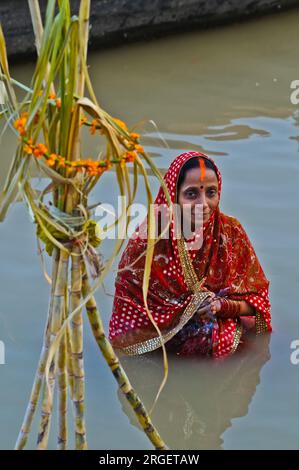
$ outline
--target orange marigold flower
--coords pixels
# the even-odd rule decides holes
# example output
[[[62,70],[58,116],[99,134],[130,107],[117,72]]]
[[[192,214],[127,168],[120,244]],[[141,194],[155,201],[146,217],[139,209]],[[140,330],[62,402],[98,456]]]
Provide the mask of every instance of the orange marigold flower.
[[[66,166],[65,162],[65,158],[60,156],[57,156],[59,166],[65,168]]]
[[[144,148],[140,145],[139,144],[135,145],[135,149],[138,153],[142,153],[144,152]]]
[[[35,157],[40,158],[42,155],[38,149],[36,148],[34,148],[33,151],[34,156],[37,156]]]
[[[140,138],[140,134],[132,132],[130,135],[132,140],[135,141],[136,141]]]
[[[59,157],[57,154],[53,153],[51,154],[50,155],[48,159],[47,157],[46,163],[47,165],[52,167],[53,166],[54,166],[57,161]]]
[[[46,164],[51,167],[55,165],[56,161],[57,160],[49,158],[46,160]]]
[[[25,153],[29,154],[29,155],[33,153],[33,150],[34,148],[32,139],[29,139],[25,144],[23,149]]]
[[[47,148],[44,144],[40,143],[38,144],[37,144],[33,151],[33,153],[36,157],[40,157],[48,153],[48,149]]]
[[[91,134],[94,135],[97,129],[96,127],[97,123],[98,122],[94,119],[91,124],[90,131]]]
[[[47,148],[44,144],[40,143],[35,146],[44,154],[48,153],[48,149]]]
[[[24,146],[24,152],[28,154],[32,154],[33,152],[33,151],[32,147],[26,144]]]
[[[85,165],[93,167],[96,167],[97,166],[97,162],[91,159],[88,159],[84,161]]]
[[[16,130],[21,134],[19,135],[25,135],[26,131],[25,130],[25,126],[27,121],[28,113],[22,113],[20,117],[15,120],[13,125]]]
[[[60,110],[61,106],[61,99],[59,98],[57,99],[56,100],[56,104],[57,108],[59,108]]]
[[[121,128],[126,131],[128,131],[127,125],[121,120],[117,118],[113,118],[113,121]]]
[[[18,131],[21,136],[25,136],[26,135],[26,131],[25,128],[21,127],[20,128],[19,126]]]
[[[84,125],[87,121],[87,119],[84,115],[80,120],[80,126]]]
[[[97,174],[97,170],[96,168],[88,167],[87,170],[88,175],[91,176],[96,176]]]
[[[134,162],[137,156],[137,155],[136,151],[129,151],[127,152],[126,152],[125,156],[125,160],[128,162]]]
[[[56,94],[55,93],[51,93],[49,96],[50,101],[51,100],[55,100],[56,98]]]

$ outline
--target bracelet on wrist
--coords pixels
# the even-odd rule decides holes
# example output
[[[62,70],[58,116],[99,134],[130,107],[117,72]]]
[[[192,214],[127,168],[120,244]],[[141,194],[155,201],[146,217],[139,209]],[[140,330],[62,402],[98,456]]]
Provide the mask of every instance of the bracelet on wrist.
[[[240,301],[236,301],[224,298],[219,298],[221,306],[219,313],[218,311],[218,316],[222,318],[234,318],[240,315],[240,311],[241,307]]]

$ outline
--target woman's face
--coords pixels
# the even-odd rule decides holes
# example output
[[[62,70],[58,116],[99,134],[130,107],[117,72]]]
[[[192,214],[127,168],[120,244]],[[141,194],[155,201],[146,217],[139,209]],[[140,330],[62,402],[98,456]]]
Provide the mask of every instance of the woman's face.
[[[178,197],[178,201],[183,213],[184,219],[191,222],[192,231],[194,230],[196,214],[200,214],[202,209],[203,223],[207,222],[216,208],[219,201],[218,186],[218,182],[216,174],[212,169],[205,168],[204,177],[203,181],[200,178],[201,172],[200,167],[190,169],[186,172],[185,177],[180,187]],[[197,205],[197,210],[195,210]]]

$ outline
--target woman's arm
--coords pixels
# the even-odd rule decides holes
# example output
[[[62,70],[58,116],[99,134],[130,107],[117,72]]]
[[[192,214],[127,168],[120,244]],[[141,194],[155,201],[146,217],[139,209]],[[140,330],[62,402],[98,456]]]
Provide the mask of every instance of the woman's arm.
[[[254,316],[256,315],[256,311],[254,307],[245,301],[243,300],[238,302],[240,303],[240,311],[239,315],[242,316]]]
[[[224,298],[220,299],[210,299],[209,303],[198,311],[198,315],[202,318],[204,315],[209,319],[213,314],[220,318],[234,318],[240,316],[255,316],[256,313],[255,308],[245,301],[237,301]]]
[[[221,318],[234,318],[240,316],[251,316],[255,315],[255,309],[250,304],[243,300],[239,301],[224,298],[220,298],[222,299],[217,299],[211,303],[211,309],[214,314]]]

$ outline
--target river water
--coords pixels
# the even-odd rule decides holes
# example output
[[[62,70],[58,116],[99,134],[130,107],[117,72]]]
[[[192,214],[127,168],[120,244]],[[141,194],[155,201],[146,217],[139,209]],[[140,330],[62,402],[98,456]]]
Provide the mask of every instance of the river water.
[[[299,108],[290,102],[290,83],[298,78],[299,10],[288,12],[222,28],[179,35],[145,43],[134,44],[91,54],[89,61],[93,82],[102,106],[113,115],[122,118],[131,126],[143,120],[144,145],[152,154],[159,168],[165,169],[176,155],[187,149],[201,150],[214,158],[223,175],[222,211],[238,218],[248,233],[269,280],[274,331],[272,335],[253,340],[245,352],[224,361],[170,358],[168,382],[151,417],[171,449],[284,449],[299,448],[299,407],[298,403],[299,367],[291,363],[291,343],[299,337],[299,310],[296,298],[299,286],[298,262],[299,202],[299,167],[298,138]],[[34,228],[23,204],[17,203],[10,211],[0,230],[1,288],[0,319],[0,340],[5,346],[5,365],[0,365],[0,448],[12,448],[22,420],[39,354],[48,301],[49,289],[43,276],[37,252]],[[115,381],[100,355],[86,323],[85,334],[87,401],[86,409],[89,447],[96,449],[150,449],[151,445],[136,423],[135,417],[118,393]],[[124,364],[133,383],[147,406],[151,406],[163,375],[162,356],[158,353],[145,357],[126,359]],[[114,271],[105,282],[106,293],[98,292],[97,297],[107,329],[112,303]],[[93,201],[115,202],[113,175],[106,174],[93,196]],[[15,137],[7,134],[1,145],[1,183],[15,145]],[[13,67],[13,77],[28,82],[33,69],[31,63]],[[165,148],[150,120],[154,121],[169,147]],[[51,434],[50,447],[55,448],[55,433]],[[145,200],[142,189],[138,194],[138,201]],[[153,193],[159,186],[153,180]],[[34,437],[28,444],[34,449]]]

